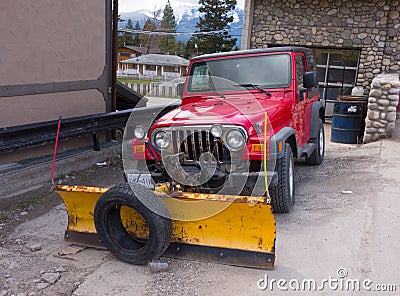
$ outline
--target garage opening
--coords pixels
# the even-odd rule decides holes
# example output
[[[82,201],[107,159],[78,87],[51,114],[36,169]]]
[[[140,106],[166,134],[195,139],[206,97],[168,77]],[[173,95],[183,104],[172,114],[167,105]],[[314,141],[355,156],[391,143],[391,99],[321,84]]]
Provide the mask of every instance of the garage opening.
[[[316,63],[318,80],[322,90],[321,97],[324,100],[335,100],[342,91],[342,83],[343,85],[343,95],[350,95],[352,89],[356,84],[358,71],[360,50],[333,49],[323,48],[314,48]]]

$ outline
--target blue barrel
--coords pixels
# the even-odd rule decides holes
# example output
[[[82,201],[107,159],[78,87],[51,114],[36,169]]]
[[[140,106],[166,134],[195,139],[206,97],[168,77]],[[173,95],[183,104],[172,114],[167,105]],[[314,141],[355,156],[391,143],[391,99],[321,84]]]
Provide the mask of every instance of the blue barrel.
[[[331,141],[338,143],[355,144],[361,141],[363,137],[365,126],[365,119],[367,112],[367,107],[368,97],[345,96],[340,98],[334,105],[333,116],[332,120]]]

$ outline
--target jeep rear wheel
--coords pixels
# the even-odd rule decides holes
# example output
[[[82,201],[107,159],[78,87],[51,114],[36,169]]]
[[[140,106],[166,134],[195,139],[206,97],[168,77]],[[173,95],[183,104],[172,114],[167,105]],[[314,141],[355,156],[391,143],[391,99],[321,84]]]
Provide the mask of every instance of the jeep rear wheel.
[[[319,132],[318,136],[314,141],[316,144],[316,148],[312,154],[308,157],[306,159],[306,163],[309,165],[320,165],[322,162],[324,158],[325,148],[325,143],[324,126],[322,121],[320,118],[319,123]]]
[[[270,188],[271,203],[274,213],[288,213],[291,209],[294,203],[295,197],[294,170],[294,163],[292,150],[289,144],[285,143],[285,149],[284,156],[276,161],[276,170],[278,174],[278,184],[276,187]]]

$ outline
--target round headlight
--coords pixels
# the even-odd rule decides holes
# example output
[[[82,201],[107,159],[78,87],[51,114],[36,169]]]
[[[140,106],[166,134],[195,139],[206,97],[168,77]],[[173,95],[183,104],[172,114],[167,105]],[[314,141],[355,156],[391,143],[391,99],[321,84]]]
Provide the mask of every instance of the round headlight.
[[[134,134],[135,138],[139,139],[143,139],[144,138],[146,133],[143,127],[139,126],[134,129]]]
[[[223,130],[221,125],[214,125],[212,126],[210,131],[212,135],[216,138],[221,138],[223,134]]]
[[[154,138],[155,143],[159,148],[163,149],[167,148],[170,144],[170,139],[168,135],[165,131],[160,131],[158,132],[157,132]]]
[[[226,138],[226,142],[230,147],[234,149],[238,149],[245,145],[245,139],[242,133],[238,130],[237,129],[233,129],[228,132]]]

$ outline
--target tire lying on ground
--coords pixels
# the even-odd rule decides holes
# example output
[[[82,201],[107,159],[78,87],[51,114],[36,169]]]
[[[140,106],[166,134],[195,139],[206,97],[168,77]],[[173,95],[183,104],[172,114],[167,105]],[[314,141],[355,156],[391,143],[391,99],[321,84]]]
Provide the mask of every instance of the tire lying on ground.
[[[171,241],[172,233],[172,222],[169,218],[168,210],[161,199],[153,191],[138,184],[133,184],[123,183],[110,189],[101,196],[96,204],[94,214],[94,221],[97,232],[101,241],[107,248],[112,253],[120,260],[128,263],[141,265],[146,264],[150,261],[159,257],[166,249]],[[148,231],[148,237],[145,239],[138,239],[128,232],[121,218],[122,208],[130,210],[140,215],[147,225]],[[146,199],[146,207],[140,200]]]

